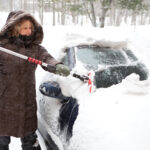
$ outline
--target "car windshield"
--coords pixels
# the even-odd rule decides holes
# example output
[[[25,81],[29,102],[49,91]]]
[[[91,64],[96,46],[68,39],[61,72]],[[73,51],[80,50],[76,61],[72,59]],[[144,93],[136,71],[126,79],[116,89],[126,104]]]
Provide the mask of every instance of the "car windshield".
[[[77,59],[82,62],[85,66],[86,68],[91,69],[97,69],[97,67],[99,64],[102,65],[117,65],[121,64],[119,65],[127,64],[126,58],[125,57],[126,53],[125,52],[121,50],[117,50],[109,48],[103,48],[96,46],[80,46],[79,48],[78,46],[78,51],[76,53]]]

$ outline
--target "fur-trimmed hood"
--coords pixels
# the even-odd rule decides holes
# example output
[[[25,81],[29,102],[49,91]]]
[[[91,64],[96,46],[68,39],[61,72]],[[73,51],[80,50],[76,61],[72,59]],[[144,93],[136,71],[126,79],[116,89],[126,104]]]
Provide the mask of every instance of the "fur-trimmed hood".
[[[11,12],[10,12],[7,19],[5,24],[1,30],[0,33],[0,37],[6,37],[4,36],[8,33],[6,32],[10,32],[11,29],[18,23],[23,19],[28,19],[33,23],[34,27],[33,39],[33,43],[37,44],[41,44],[43,39],[43,30],[42,26],[38,23],[32,15],[26,12],[22,11],[13,11]]]
[[[32,64],[25,60],[14,56],[4,52],[0,50],[0,136],[9,136],[22,137],[26,136],[31,133],[36,131],[37,127],[37,114],[36,91],[36,87],[35,89],[36,83],[35,72],[38,65],[33,63]],[[59,62],[52,57],[43,46],[39,45],[42,41],[43,37],[43,32],[42,28],[33,17],[29,14],[22,11],[16,11],[10,13],[6,22],[0,33],[0,47],[5,48],[17,53],[31,57],[51,65],[54,66],[59,63]],[[33,36],[32,41],[29,45],[26,45],[23,40],[18,37],[12,37],[13,35],[8,33],[11,33],[13,27],[19,22],[26,18],[31,20],[33,22],[34,28]]]

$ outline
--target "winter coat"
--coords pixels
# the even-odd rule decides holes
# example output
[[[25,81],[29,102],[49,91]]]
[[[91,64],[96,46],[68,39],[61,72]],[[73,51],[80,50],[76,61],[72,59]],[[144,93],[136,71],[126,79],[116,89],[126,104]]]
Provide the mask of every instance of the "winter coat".
[[[27,61],[11,55],[0,51],[0,136],[8,136],[23,137],[33,132],[37,129],[37,107],[36,100],[35,79],[35,71],[37,67],[37,64],[32,64]],[[0,47],[3,47],[24,55],[29,56],[50,64],[54,66],[59,63],[47,52],[45,48],[40,45],[43,39],[43,30],[40,24],[29,14],[22,11],[15,11],[10,13],[6,22],[6,23],[0,32]],[[20,22],[24,18],[28,19],[33,22],[34,28],[34,32],[32,41],[26,46],[21,39],[17,37],[9,37],[8,32],[10,32],[13,26]]]

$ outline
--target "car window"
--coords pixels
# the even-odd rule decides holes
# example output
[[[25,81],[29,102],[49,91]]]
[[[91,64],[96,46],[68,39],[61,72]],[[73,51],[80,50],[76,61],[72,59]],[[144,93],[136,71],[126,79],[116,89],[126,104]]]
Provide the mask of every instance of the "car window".
[[[92,47],[78,47],[78,51],[76,53],[77,59],[82,62],[82,63],[86,65],[86,67],[93,66],[98,66],[99,64],[102,65],[117,65],[121,64],[119,65],[127,64],[126,55],[125,57],[126,53],[122,50],[117,50],[109,48],[94,47],[94,46]]]
[[[66,50],[66,54],[63,59],[62,61],[65,65],[69,66],[70,69],[74,68],[76,61],[75,63],[75,58],[74,47],[71,48],[67,49]]]

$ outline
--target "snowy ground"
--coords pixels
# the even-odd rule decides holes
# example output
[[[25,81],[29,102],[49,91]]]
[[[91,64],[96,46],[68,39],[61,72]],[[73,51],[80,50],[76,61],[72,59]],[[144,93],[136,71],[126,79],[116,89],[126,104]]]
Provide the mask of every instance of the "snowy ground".
[[[75,88],[75,85],[73,88],[79,90],[73,91],[77,93],[71,93],[78,98],[80,106],[79,114],[74,126],[74,135],[71,140],[71,143],[68,150],[112,150],[149,150],[150,148],[149,139],[150,141],[150,113],[149,108],[150,102],[149,97],[150,99],[150,87],[149,80],[147,81],[139,82],[137,75],[133,74],[125,79],[122,83],[111,87],[106,89],[100,89],[91,95],[87,94],[87,92],[83,87]],[[55,58],[59,58],[59,48],[68,44],[67,42],[68,40],[65,35],[69,36],[71,42],[76,38],[79,42],[85,37],[91,37],[97,39],[112,41],[128,41],[128,47],[131,48],[138,57],[140,61],[144,62],[150,71],[150,63],[149,59],[150,53],[150,41],[149,43],[150,36],[149,34],[150,26],[133,26],[111,27],[107,27],[103,29],[87,27],[77,27],[69,26],[61,27],[63,26],[52,27],[44,26],[45,33],[46,33],[44,42],[43,43],[48,49]],[[37,72],[37,86],[42,78],[42,70],[39,69]],[[68,87],[70,92],[72,90],[68,78],[63,86]],[[41,73],[39,77],[39,72]]]
[[[136,82],[138,78],[135,74],[124,81],[120,84],[107,89],[107,90],[100,89],[87,98],[83,93],[84,100],[80,101],[81,111],[78,120],[87,124],[91,123],[90,126],[84,127],[80,126],[79,121],[75,124],[77,130],[82,128],[83,129],[80,134],[84,137],[85,133],[89,133],[90,138],[82,138],[79,142],[83,144],[82,150],[88,149],[89,150],[150,150],[150,111],[149,107],[150,105],[149,82]],[[60,47],[65,44],[66,40],[63,35],[70,35],[70,39],[76,37],[80,38],[82,36],[89,37],[93,37],[97,39],[109,40],[118,41],[128,41],[129,45],[139,58],[142,61],[146,64],[150,71],[150,60],[149,62],[150,54],[150,26],[131,26],[111,27],[107,27],[103,29],[97,28],[87,27],[59,26],[55,27],[49,26],[44,26],[44,30],[45,36],[43,44],[55,58],[59,58],[58,52]],[[11,150],[21,150],[20,144],[20,140],[12,137],[12,141],[10,147]],[[37,80],[37,87],[38,87],[45,72],[39,67],[36,74]],[[42,150],[46,150],[45,146],[39,134],[38,133],[40,142],[42,146]],[[90,132],[93,128],[97,129],[99,132],[92,133],[92,138]],[[100,141],[101,148],[98,147],[97,142],[92,141],[90,140]],[[132,85],[131,79],[133,78],[137,84]],[[74,141],[79,141],[78,137],[74,137]],[[87,144],[93,142],[92,146]],[[5,23],[3,21],[0,25],[1,26]],[[100,121],[96,121],[98,117]],[[87,114],[89,117],[85,117]],[[87,118],[93,118],[91,120]],[[100,136],[96,134],[101,134]]]
[[[10,150],[21,150],[21,143],[19,138],[12,137],[11,139]],[[39,132],[37,132],[38,137],[40,145],[41,145],[42,150],[47,150],[43,140]]]

